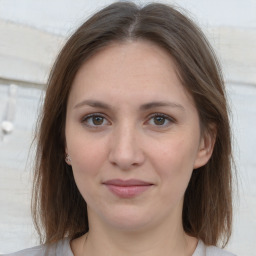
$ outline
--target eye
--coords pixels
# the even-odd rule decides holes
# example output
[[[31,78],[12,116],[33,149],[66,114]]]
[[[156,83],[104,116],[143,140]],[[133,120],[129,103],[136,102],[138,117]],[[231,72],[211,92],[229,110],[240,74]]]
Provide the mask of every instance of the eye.
[[[150,125],[157,126],[167,127],[168,126],[172,123],[174,123],[174,119],[167,115],[160,113],[156,113],[152,115],[151,115],[148,122]]]
[[[105,117],[100,114],[91,114],[86,116],[82,119],[82,123],[83,123],[87,126],[95,128],[97,127],[101,127],[107,125],[111,124],[110,123]]]

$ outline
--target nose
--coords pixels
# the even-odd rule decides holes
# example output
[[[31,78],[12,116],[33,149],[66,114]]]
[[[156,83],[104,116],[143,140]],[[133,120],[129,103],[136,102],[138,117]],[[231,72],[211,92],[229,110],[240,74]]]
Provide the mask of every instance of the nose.
[[[109,154],[109,161],[114,165],[118,167],[122,170],[128,170],[134,167],[139,166],[143,164],[145,160],[145,156],[143,150],[143,148],[140,142],[141,140],[139,132],[133,127],[125,125],[116,129],[113,133],[110,144],[111,146]]]

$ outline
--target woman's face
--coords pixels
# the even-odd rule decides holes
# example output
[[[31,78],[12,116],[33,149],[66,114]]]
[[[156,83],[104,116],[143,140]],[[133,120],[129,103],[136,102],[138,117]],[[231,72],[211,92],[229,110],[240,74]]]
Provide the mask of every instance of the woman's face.
[[[143,41],[115,43],[103,49],[82,65],[74,80],[68,101],[65,132],[66,138],[66,152],[70,157],[75,180],[79,190],[87,203],[89,220],[113,227],[124,229],[136,230],[154,226],[152,225],[181,223],[183,196],[193,171],[207,162],[211,153],[209,140],[200,135],[199,115],[193,101],[182,85],[176,73],[176,67],[170,56],[162,49],[152,43]]]

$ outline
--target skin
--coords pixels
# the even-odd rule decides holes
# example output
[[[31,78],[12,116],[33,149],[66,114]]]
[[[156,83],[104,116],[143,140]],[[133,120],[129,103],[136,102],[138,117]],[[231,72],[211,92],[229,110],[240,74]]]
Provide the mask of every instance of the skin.
[[[66,153],[70,156],[72,168],[77,185],[88,206],[89,231],[87,241],[85,235],[71,242],[71,248],[76,256],[83,255],[97,256],[102,255],[136,255],[140,256],[147,255],[192,255],[197,245],[197,239],[188,236],[184,231],[182,225],[182,213],[183,197],[192,173],[197,168],[207,163],[211,155],[214,142],[208,134],[201,135],[199,117],[193,100],[183,86],[178,78],[175,65],[172,59],[165,50],[152,43],[145,41],[132,41],[123,43],[114,43],[101,50],[81,66],[73,82],[68,101],[65,132],[66,138]],[[137,179],[150,182],[151,186],[144,192],[131,198],[121,198],[112,193],[102,182],[112,179]],[[162,104],[150,104],[157,102]]]

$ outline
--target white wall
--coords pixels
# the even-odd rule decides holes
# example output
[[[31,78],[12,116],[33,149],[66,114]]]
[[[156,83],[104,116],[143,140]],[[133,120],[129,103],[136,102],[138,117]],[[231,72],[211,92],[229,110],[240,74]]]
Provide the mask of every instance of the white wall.
[[[69,1],[71,0],[61,0],[47,1],[39,0],[35,1],[31,0],[0,0],[0,28],[1,32],[0,51],[0,77],[15,79],[21,79],[39,83],[45,83],[49,68],[60,47],[67,37],[87,16],[92,14],[100,7],[112,2],[108,0],[103,1],[83,0]],[[250,0],[243,1],[237,0],[212,1],[196,0],[192,1],[190,0],[170,1],[166,0],[164,2],[172,3],[179,6],[186,8],[192,17],[200,24],[211,40],[221,57],[226,73],[227,80],[237,82],[256,83],[256,39],[256,0]],[[145,4],[147,1],[137,1]]]

